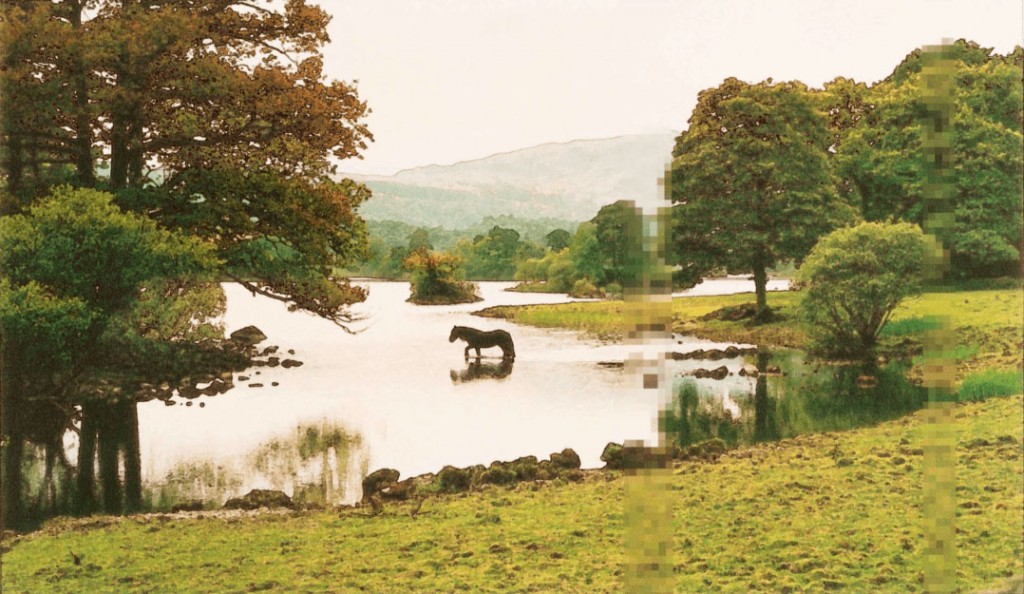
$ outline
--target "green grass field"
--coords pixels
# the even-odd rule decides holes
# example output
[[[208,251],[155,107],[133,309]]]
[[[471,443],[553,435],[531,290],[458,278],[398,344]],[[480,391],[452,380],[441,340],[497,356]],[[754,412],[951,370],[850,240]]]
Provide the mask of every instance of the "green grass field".
[[[119,592],[448,592],[452,591],[603,592],[622,591],[624,490],[629,478],[618,472],[590,471],[583,483],[524,484],[426,500],[416,518],[409,516],[409,504],[391,504],[375,517],[366,508],[341,511],[245,514],[241,512],[54,520],[38,532],[4,542],[3,587],[4,593]],[[676,592],[922,592],[922,413],[879,426],[840,433],[815,435],[732,450],[715,462],[678,462],[670,481],[675,525],[671,554]],[[954,418],[958,440],[956,545],[961,592],[974,592],[1024,572],[1022,449],[1024,399],[1018,396],[959,405]]]

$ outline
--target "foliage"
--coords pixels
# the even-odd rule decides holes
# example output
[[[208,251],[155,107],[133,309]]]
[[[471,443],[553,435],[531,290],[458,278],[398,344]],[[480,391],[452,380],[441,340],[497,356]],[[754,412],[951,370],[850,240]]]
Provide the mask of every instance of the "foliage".
[[[481,300],[476,294],[476,287],[472,284],[461,280],[461,259],[457,256],[449,253],[424,251],[420,250],[411,254],[404,265],[411,272],[410,279],[412,294],[409,301],[420,304],[443,304],[473,302]]]
[[[81,434],[95,434],[94,416],[86,411],[128,410],[125,404],[148,396],[141,387],[166,382],[198,381],[244,364],[248,360],[239,353],[223,349],[202,326],[216,313],[203,308],[188,280],[210,275],[217,263],[210,245],[160,228],[151,219],[123,211],[113,204],[113,196],[96,190],[61,187],[23,214],[0,217],[0,333],[4,458],[4,523],[25,522],[20,461],[25,441],[44,447],[47,453],[46,482],[52,481],[55,457],[63,461],[63,435],[71,425],[76,405],[84,407]],[[116,450],[100,462],[106,478],[104,493],[108,511],[120,511]],[[81,445],[78,497],[91,499],[93,450]],[[107,444],[128,440],[122,424],[135,418],[128,412],[105,419],[102,432]],[[138,456],[126,459],[125,481],[129,487],[128,508],[138,505]],[[169,304],[172,295],[184,300]]]
[[[577,298],[600,298],[604,297],[604,292],[585,279],[579,279],[574,283],[572,288],[569,292],[569,296]]]
[[[807,89],[801,83],[749,84],[730,78],[717,87],[701,91],[687,130],[678,137],[673,153],[671,188],[673,207],[674,258],[680,266],[675,279],[684,286],[692,286],[713,271],[723,268],[731,273],[753,272],[761,318],[767,314],[765,290],[767,269],[783,261],[803,259],[820,236],[852,220],[853,212],[838,197],[828,163],[828,148],[834,142]]]
[[[162,225],[211,240],[225,264],[222,272],[255,291],[345,325],[348,305],[366,297],[362,291],[332,277],[334,270],[362,255],[367,238],[356,209],[370,194],[366,188],[349,180],[331,182],[332,160],[356,156],[372,138],[362,121],[368,111],[352,84],[325,80],[320,49],[327,41],[328,13],[301,0],[263,7],[249,2],[205,0],[183,4],[72,0],[59,3],[15,2],[5,17],[14,41],[5,45],[0,82],[6,97],[18,99],[18,112],[0,120],[3,180],[9,195],[8,212],[24,209],[58,173],[86,186],[100,185],[114,192],[120,205],[158,220]]]
[[[639,272],[634,260],[639,256],[638,247],[635,243],[639,229],[639,218],[634,218],[635,211],[626,201],[604,207],[594,219],[580,224],[564,249],[557,251],[550,249],[542,256],[520,260],[516,270],[516,279],[531,282],[542,282],[546,292],[572,293],[577,285],[583,293],[589,296],[600,294],[599,288],[613,279],[623,279]],[[603,243],[598,232],[603,232],[606,237]],[[593,292],[587,287],[594,287]]]
[[[124,308],[135,299],[137,290],[146,280],[212,270],[216,262],[209,247],[197,240],[159,229],[153,220],[123,211],[113,204],[113,196],[100,191],[65,187],[56,188],[49,198],[30,208],[29,215],[6,216],[0,219],[0,269],[13,285],[20,286],[35,281],[61,298],[78,298],[107,315]]]
[[[556,252],[560,251],[568,247],[572,236],[569,231],[560,228],[552,231],[545,236],[545,242],[547,247]]]
[[[960,40],[942,50],[953,62],[954,90],[951,137],[953,155],[952,172],[953,185],[952,220],[939,236],[951,254],[951,271],[955,277],[988,277],[1019,273],[1023,245],[1022,233],[1021,170],[1024,165],[1024,148],[1021,129],[1024,124],[1024,86],[1020,74],[1022,49],[1004,57],[972,42]],[[871,105],[856,125],[843,130],[835,157],[836,173],[842,180],[840,187],[849,201],[857,206],[866,220],[896,219],[922,224],[924,215],[922,198],[926,189],[927,171],[922,148],[921,117],[924,108],[921,50],[914,50],[887,79],[869,89],[862,100]]]
[[[641,281],[643,250],[643,229],[642,210],[631,201],[622,200],[602,207],[590,223],[594,223],[598,250],[601,255],[604,282],[612,282],[629,287],[638,287]]]
[[[861,358],[873,361],[879,334],[901,301],[920,292],[926,244],[922,232],[914,224],[863,223],[855,227],[840,229],[826,236],[816,245],[799,270],[798,279],[805,287],[802,309],[803,316],[809,322],[814,348],[827,356]]]
[[[569,254],[576,278],[586,278],[597,285],[605,281],[605,271],[601,249],[599,243],[596,224],[591,221],[580,224],[569,246]]]
[[[474,256],[477,261],[477,267],[484,269],[497,269],[505,272],[509,271],[509,262],[501,260],[505,255],[498,255],[499,261],[493,261],[494,254],[474,253],[473,239],[488,236],[495,227],[512,230],[520,234],[511,261],[513,267],[517,268],[527,260],[544,257],[544,251],[539,244],[546,241],[546,235],[560,230],[559,226],[567,223],[552,219],[524,219],[512,216],[488,217],[477,223],[463,229],[449,229],[438,226],[427,228],[390,220],[379,221],[371,220],[367,222],[369,245],[366,255],[362,261],[347,268],[355,274],[396,279],[403,276],[402,263],[417,246],[424,246],[423,239],[427,239],[431,250],[452,251],[461,244],[463,258]],[[514,271],[511,276],[504,277],[499,280],[509,280],[517,276]],[[472,273],[467,275],[476,278]]]
[[[433,250],[434,247],[431,241],[429,230],[422,228],[418,228],[409,235],[408,246],[409,252],[414,252],[422,250]]]
[[[485,234],[478,235],[471,241],[462,240],[456,245],[455,252],[465,261],[466,275],[470,278],[484,280],[495,280],[512,278],[515,272],[516,256],[520,247],[520,234],[515,230],[495,226]]]

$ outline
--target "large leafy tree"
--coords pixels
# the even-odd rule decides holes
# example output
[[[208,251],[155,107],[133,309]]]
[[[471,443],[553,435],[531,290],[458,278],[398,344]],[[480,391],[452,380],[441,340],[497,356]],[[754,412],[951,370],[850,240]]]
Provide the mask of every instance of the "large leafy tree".
[[[351,321],[346,306],[365,297],[362,291],[332,277],[332,272],[362,254],[366,241],[364,225],[355,210],[370,194],[359,183],[331,181],[335,160],[356,156],[371,137],[362,120],[368,111],[352,84],[324,79],[320,49],[327,40],[328,14],[302,0],[284,2],[212,0],[179,3],[154,0],[72,0],[58,3],[14,2],[7,14],[12,41],[4,46],[3,94],[22,106],[33,106],[2,120],[3,177],[9,194],[8,211],[27,205],[54,177],[105,186],[116,193],[119,204],[171,226],[216,242],[227,273],[251,290],[319,314],[344,326]],[[93,174],[96,169],[107,173],[98,181]]]
[[[939,234],[951,254],[952,273],[961,277],[993,276],[1014,273],[1020,265],[1024,240],[1021,233],[1022,203],[1021,170],[1024,165],[1024,136],[1024,86],[1021,75],[1024,53],[1020,47],[1005,57],[963,39],[943,50],[955,66],[954,108],[951,119],[953,198],[951,208],[954,217]],[[845,131],[835,156],[837,175],[843,180],[840,187],[866,220],[884,220],[892,218],[922,224],[924,218],[923,199],[926,189],[926,166],[920,124],[924,106],[921,50],[910,53],[888,78],[870,89],[867,100],[871,107],[856,125]]]
[[[111,512],[120,510],[117,456],[127,437],[122,421],[134,412],[133,403],[143,383],[171,382],[175,385],[233,357],[219,358],[216,336],[205,335],[205,345],[184,340],[201,331],[202,313],[217,313],[192,301],[168,303],[165,295],[188,292],[180,282],[168,287],[168,279],[183,279],[212,273],[216,261],[208,244],[158,228],[151,219],[121,211],[104,192],[64,187],[31,208],[28,214],[0,217],[0,267],[3,296],[0,300],[0,370],[2,382],[5,523],[21,520],[21,451],[26,440],[46,447],[48,479],[54,456],[63,456],[61,440],[77,405],[100,413],[83,418],[80,473],[83,498],[91,497],[92,435],[87,436],[89,425],[100,439],[99,448],[108,459],[100,465],[106,482],[103,492]],[[137,483],[137,463],[126,463],[126,475],[136,472],[134,487]],[[138,505],[138,488],[130,496],[130,507]],[[140,301],[141,288],[153,289]],[[109,414],[111,407],[122,409],[124,414]]]
[[[118,207],[145,217],[148,223],[202,240],[214,248],[217,276],[235,280],[255,292],[329,319],[346,329],[352,320],[348,307],[366,295],[333,274],[365,251],[366,233],[357,209],[370,191],[349,180],[333,181],[334,161],[358,155],[372,137],[362,121],[368,110],[353,85],[324,78],[320,50],[327,41],[328,14],[302,0],[199,0],[179,3],[160,0],[69,0],[42,2],[12,0],[5,4],[0,89],[5,107],[0,121],[0,204],[3,214],[34,213],[31,205],[59,181],[110,190]],[[111,355],[75,363],[77,386],[93,384],[89,398],[79,394],[65,399],[81,409],[83,437],[98,435],[102,474],[105,434],[116,437],[134,408],[114,406],[120,394],[144,392],[160,362],[172,362],[160,383],[175,388],[174,376],[187,361],[198,375],[221,365],[202,350],[203,338],[187,332],[157,348],[144,340],[153,330],[153,310],[143,317],[145,299],[134,280],[126,291],[112,290],[85,303],[89,312],[102,311],[105,331],[92,331],[89,351]],[[171,270],[156,270],[145,279],[161,297],[161,310],[181,311],[185,320],[206,319],[219,288],[177,288]],[[5,327],[17,329],[25,319],[57,319],[60,311],[75,311],[76,302],[47,302],[29,281],[10,276],[7,281],[23,299],[9,307]],[[59,282],[84,284],[118,264],[116,236],[89,235],[91,253],[109,255],[81,260]],[[34,350],[64,349],[55,362],[70,358],[75,334],[65,327],[35,335],[19,334],[25,341],[57,337]],[[44,269],[30,266],[34,281],[45,288]],[[91,473],[91,459],[79,468],[79,479]],[[4,450],[12,466],[21,453]]]
[[[829,166],[828,150],[835,140],[803,84],[764,82],[752,85],[730,77],[719,86],[701,92],[687,129],[678,137],[673,152],[671,187],[675,259],[679,266],[675,281],[690,287],[715,270],[754,274],[759,318],[767,314],[766,292],[767,270],[781,261],[803,259],[820,236],[854,219],[853,211],[839,198]]]

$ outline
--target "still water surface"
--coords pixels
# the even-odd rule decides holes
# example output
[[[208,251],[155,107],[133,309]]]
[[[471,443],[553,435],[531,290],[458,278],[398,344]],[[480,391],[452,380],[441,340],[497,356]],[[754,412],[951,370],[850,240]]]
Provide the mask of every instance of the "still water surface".
[[[578,452],[584,467],[601,467],[599,456],[606,442],[638,439],[653,443],[657,438],[658,390],[640,390],[639,380],[621,369],[602,366],[600,362],[625,360],[637,347],[602,343],[572,331],[538,329],[470,315],[486,306],[565,302],[566,296],[506,292],[511,283],[480,283],[483,302],[449,306],[418,306],[407,303],[408,283],[368,282],[369,298],[354,310],[365,317],[355,336],[308,314],[288,312],[283,304],[248,293],[236,285],[226,285],[228,304],[225,323],[229,332],[253,323],[269,337],[264,345],[276,345],[304,364],[298,368],[265,367],[238,374],[249,377],[226,395],[197,398],[190,406],[176,398],[174,407],[155,401],[138,405],[145,490],[157,508],[188,499],[203,499],[216,504],[254,488],[273,488],[317,502],[350,503],[359,498],[359,480],[368,471],[384,467],[400,470],[402,478],[439,470],[443,465],[465,466],[532,455],[542,458],[569,446]],[[723,381],[681,379],[691,368],[725,365],[736,374],[745,360],[669,362],[677,389],[676,429],[694,439],[717,435],[733,442],[773,438],[815,428],[806,411],[787,402],[814,373],[804,370],[798,354],[776,357],[791,372],[767,382],[733,375]],[[446,340],[453,325],[509,330],[516,343],[516,359],[511,369],[501,367],[497,348],[473,369],[463,360],[464,343]],[[725,278],[696,288],[698,294],[751,291],[752,282]],[[682,351],[726,345],[675,336],[670,349]],[[767,420],[765,392],[770,391],[774,429],[763,430]],[[816,391],[815,398],[828,400],[835,387],[829,384]],[[868,413],[866,423],[880,416]],[[771,288],[785,289],[784,281]]]

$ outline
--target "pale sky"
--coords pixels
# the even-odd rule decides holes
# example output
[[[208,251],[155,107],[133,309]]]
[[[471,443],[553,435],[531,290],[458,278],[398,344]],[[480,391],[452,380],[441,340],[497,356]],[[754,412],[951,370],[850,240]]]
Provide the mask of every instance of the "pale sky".
[[[402,169],[430,164],[446,164],[544,143],[684,129],[700,90],[717,85],[730,75],[753,83],[767,78],[801,81],[815,87],[840,75],[871,83],[885,77],[912,49],[963,37],[1005,54],[1024,41],[1024,3],[1020,0],[596,0],[321,0],[320,5],[334,16],[329,31],[333,42],[325,49],[325,69],[329,78],[358,81],[359,95],[374,110],[367,122],[375,138],[361,161],[350,159],[340,164],[343,172],[390,174]]]

